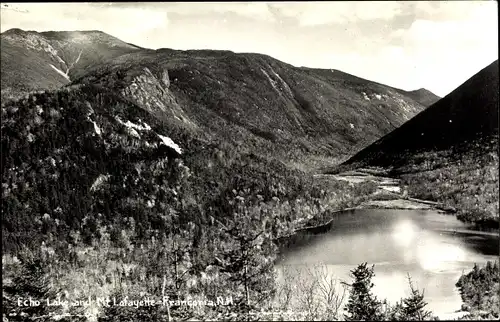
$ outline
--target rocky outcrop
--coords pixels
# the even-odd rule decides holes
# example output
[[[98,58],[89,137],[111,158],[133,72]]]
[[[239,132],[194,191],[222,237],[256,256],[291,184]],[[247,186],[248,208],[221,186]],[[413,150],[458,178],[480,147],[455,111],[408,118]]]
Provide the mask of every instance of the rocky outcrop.
[[[177,102],[175,97],[169,89],[170,83],[169,75],[167,70],[162,70],[157,77],[149,68],[145,67],[133,76],[126,86],[122,89],[121,94],[125,97],[151,113],[159,115],[171,115],[175,120],[188,122],[188,118],[184,113],[182,109]]]

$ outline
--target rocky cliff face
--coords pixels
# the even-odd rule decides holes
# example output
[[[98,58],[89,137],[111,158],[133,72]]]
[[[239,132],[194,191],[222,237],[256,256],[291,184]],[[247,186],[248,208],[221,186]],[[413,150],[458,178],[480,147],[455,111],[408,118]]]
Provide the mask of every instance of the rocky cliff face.
[[[143,67],[137,75],[133,76],[129,83],[121,90],[121,94],[153,114],[160,115],[168,115],[178,120],[188,119],[177,102],[173,93],[169,89],[170,81],[167,69],[162,70],[158,76],[154,75],[147,67]]]

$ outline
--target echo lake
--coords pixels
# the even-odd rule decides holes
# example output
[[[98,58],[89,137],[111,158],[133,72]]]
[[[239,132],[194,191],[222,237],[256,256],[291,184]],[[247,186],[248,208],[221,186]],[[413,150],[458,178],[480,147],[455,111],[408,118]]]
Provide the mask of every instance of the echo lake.
[[[425,299],[428,303],[427,308],[441,318],[453,317],[460,308],[462,303],[460,295],[455,285],[462,273],[470,271],[475,263],[482,265],[488,261],[497,259],[499,255],[499,233],[477,231],[456,219],[454,215],[444,214],[434,210],[356,209],[335,214],[331,226],[328,231],[320,234],[300,233],[296,237],[302,240],[301,244],[292,243],[282,250],[281,259],[276,263],[279,279],[283,283],[283,267],[293,267],[297,274],[303,270],[321,266],[326,269],[327,273],[340,281],[351,282],[350,271],[362,262],[375,265],[374,292],[380,299],[387,299],[391,304],[410,294],[408,273],[414,285],[425,292]]]

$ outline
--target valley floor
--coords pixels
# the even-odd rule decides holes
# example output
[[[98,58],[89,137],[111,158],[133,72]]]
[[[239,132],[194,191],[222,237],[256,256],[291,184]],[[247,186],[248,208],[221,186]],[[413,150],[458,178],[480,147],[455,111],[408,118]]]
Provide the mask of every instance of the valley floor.
[[[356,209],[371,208],[395,209],[422,210],[435,209],[439,210],[444,208],[443,204],[436,202],[412,198],[408,196],[408,192],[406,187],[402,187],[401,180],[388,177],[386,172],[382,170],[373,168],[362,168],[355,171],[348,171],[334,175],[322,174],[316,175],[316,177],[331,178],[331,179],[345,181],[354,184],[373,182],[377,187],[375,192],[365,201],[355,207]]]

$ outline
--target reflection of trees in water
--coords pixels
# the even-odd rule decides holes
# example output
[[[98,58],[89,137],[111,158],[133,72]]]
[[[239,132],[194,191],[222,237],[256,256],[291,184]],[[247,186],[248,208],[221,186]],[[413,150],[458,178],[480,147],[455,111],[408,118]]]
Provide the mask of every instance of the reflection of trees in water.
[[[499,238],[498,234],[492,234],[477,232],[467,232],[455,231],[453,235],[456,238],[458,238],[464,242],[469,249],[476,253],[489,256],[500,256],[498,245],[499,245]]]

